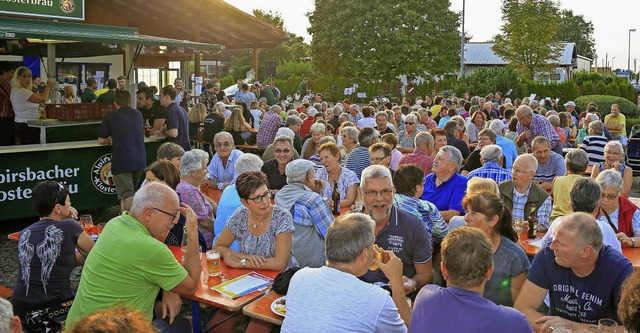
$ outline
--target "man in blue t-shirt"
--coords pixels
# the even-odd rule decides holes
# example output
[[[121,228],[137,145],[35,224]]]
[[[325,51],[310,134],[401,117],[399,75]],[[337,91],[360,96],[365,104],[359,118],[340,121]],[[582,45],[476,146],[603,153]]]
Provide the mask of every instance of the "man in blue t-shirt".
[[[171,86],[167,86],[161,89],[160,102],[162,106],[166,108],[167,113],[166,128],[163,135],[167,136],[168,140],[179,144],[185,151],[189,151],[191,149],[188,128],[189,120],[188,122],[187,112],[179,105],[175,101],[177,92],[175,88]]]
[[[418,294],[415,302],[410,325],[410,332],[437,332],[441,333],[456,332],[482,332],[503,333],[518,332],[522,333],[533,332],[525,316],[512,308],[498,305],[482,296],[485,289],[485,285],[492,275],[494,266],[492,262],[493,254],[492,246],[483,232],[475,228],[463,226],[454,229],[445,237],[442,243],[442,272],[447,282],[447,289],[436,285],[429,285],[422,288]]]
[[[433,162],[432,173],[426,176],[423,192],[421,199],[428,201],[434,204],[438,209],[443,218],[448,222],[452,217],[464,214],[464,210],[462,206],[462,200],[465,194],[467,183],[467,178],[457,173],[461,166],[463,157],[459,150],[455,147],[447,145],[440,148]]]
[[[534,259],[528,276],[513,307],[525,314],[536,332],[545,332],[557,321],[570,321],[576,330],[582,328],[587,330],[601,318],[609,318],[618,321],[617,311],[620,295],[620,288],[623,281],[634,272],[633,266],[624,255],[603,244],[602,232],[592,215],[580,212],[567,215],[555,228],[553,241],[550,246],[542,249]],[[542,304],[548,292],[551,304],[547,315],[536,311]]]
[[[405,294],[415,298],[415,292],[428,283],[432,283],[433,279],[432,254],[432,243],[431,238],[424,227],[420,218],[393,205],[393,195],[395,190],[392,183],[390,170],[384,166],[373,165],[363,169],[359,192],[364,202],[363,212],[367,212],[376,223],[375,232],[375,243],[383,249],[393,251],[397,257],[401,259],[403,264],[403,280]],[[389,281],[381,271],[368,271],[361,279],[366,282],[380,282],[385,283]]]
[[[142,114],[131,106],[131,94],[125,90],[117,90],[114,94],[114,102],[117,106],[118,110],[106,114],[98,131],[98,144],[112,144],[112,162],[111,173],[113,174],[117,195],[120,200],[121,212],[130,210],[134,194],[138,190],[146,163],[146,151],[144,143],[144,135],[142,131]]]

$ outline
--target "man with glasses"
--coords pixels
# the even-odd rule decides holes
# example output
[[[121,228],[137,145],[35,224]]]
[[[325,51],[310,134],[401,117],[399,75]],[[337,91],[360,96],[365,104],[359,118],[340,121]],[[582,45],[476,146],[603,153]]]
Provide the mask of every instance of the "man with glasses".
[[[153,182],[140,189],[135,195],[130,212],[126,212],[110,220],[100,235],[100,239],[93,248],[85,263],[79,288],[66,322],[67,330],[80,319],[97,311],[117,305],[122,305],[141,311],[150,322],[153,317],[153,307],[159,291],[163,289],[163,312],[167,311],[169,323],[190,331],[189,321],[174,322],[174,317],[179,313],[181,303],[179,295],[186,296],[192,295],[200,283],[201,261],[198,245],[198,234],[197,217],[192,209],[184,203],[180,204],[177,194],[168,186],[158,182]],[[180,213],[186,217],[186,231],[189,242],[181,265],[168,247],[163,243],[172,227],[177,223]]]
[[[467,178],[457,173],[461,166],[462,160],[462,155],[458,149],[452,146],[447,145],[440,148],[434,159],[432,169],[433,173],[426,176],[425,180],[424,189],[421,199],[431,202],[437,207],[445,221],[449,222],[452,217],[464,214],[464,210],[462,206],[462,201],[467,185]]]
[[[234,172],[234,167],[238,158],[243,155],[243,152],[235,148],[234,141],[232,135],[225,131],[217,133],[214,137],[214,144],[216,152],[208,165],[208,176],[207,183],[209,187],[216,188],[222,190],[235,182],[236,176]]]
[[[325,253],[324,242],[327,230],[334,220],[331,210],[321,195],[312,190],[315,186],[314,162],[300,159],[292,161],[286,165],[286,176],[287,184],[275,195],[275,204],[291,212],[295,229],[293,233],[292,250],[301,267],[322,267],[325,263]]]
[[[371,165],[380,165],[389,168],[391,160],[391,155],[392,149],[390,145],[386,143],[382,142],[377,142],[369,147],[370,161]],[[394,171],[390,169],[392,175],[393,177]]]
[[[368,214],[375,222],[375,244],[385,250],[391,250],[396,256],[402,260],[403,268],[403,274],[402,278],[405,295],[414,298],[417,291],[425,285],[433,282],[432,251],[432,241],[420,218],[393,205],[393,198],[395,191],[389,169],[378,165],[374,165],[366,168],[362,173],[359,192],[364,201],[363,212]],[[381,270],[369,271],[360,278],[366,282],[387,284],[389,280]]]
[[[273,191],[277,191],[284,187],[287,184],[285,171],[288,164],[295,159],[299,158],[299,156],[293,147],[293,140],[290,136],[284,135],[277,135],[273,144],[272,154],[273,158],[265,161],[261,169],[262,172],[266,174],[269,182],[269,188]],[[285,128],[280,129],[290,131]],[[266,154],[263,155],[263,161]]]
[[[562,153],[562,145],[560,141],[560,137],[555,130],[547,118],[538,114],[534,114],[532,108],[526,105],[521,105],[516,111],[515,115],[518,121],[517,126],[517,135],[516,144],[519,148],[524,145],[530,146],[532,142],[533,138],[540,136],[546,137],[550,142],[553,151],[560,154]]]
[[[551,142],[545,137],[538,136],[532,142],[532,153],[538,162],[538,166],[535,174],[533,180],[539,184],[545,191],[550,192],[552,188],[553,182],[556,177],[564,176],[566,173],[566,167],[564,158],[559,154],[551,150]]]
[[[125,90],[116,90],[114,97],[114,103],[119,109],[106,114],[98,131],[98,144],[112,144],[112,163],[111,172],[114,176],[115,187],[120,204],[121,212],[129,210],[135,192],[139,187],[140,181],[144,174],[144,170],[147,165],[146,156],[146,149],[144,143],[144,135],[142,131],[142,116],[140,112],[130,106],[131,102],[131,94]]]
[[[434,158],[431,156],[434,148],[434,139],[432,135],[427,132],[419,132],[414,139],[414,143],[415,149],[412,153],[404,155],[399,161],[399,165],[410,164],[415,164],[427,175],[431,173]]]
[[[507,208],[511,210],[513,220],[527,220],[532,213],[536,214],[538,222],[537,230],[541,232],[546,232],[549,226],[549,221],[552,209],[551,196],[532,180],[538,167],[538,162],[534,156],[530,154],[525,154],[518,157],[514,163],[512,169],[512,180],[504,181],[498,185],[501,198]],[[535,205],[535,211],[532,211],[532,205]]]

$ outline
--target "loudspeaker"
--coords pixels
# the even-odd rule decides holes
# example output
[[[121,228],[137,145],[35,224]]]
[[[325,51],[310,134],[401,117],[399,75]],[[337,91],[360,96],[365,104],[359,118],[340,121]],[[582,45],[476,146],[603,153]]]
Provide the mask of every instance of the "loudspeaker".
[[[265,64],[266,76],[275,78],[276,76],[276,72],[277,62],[273,60],[267,60]]]

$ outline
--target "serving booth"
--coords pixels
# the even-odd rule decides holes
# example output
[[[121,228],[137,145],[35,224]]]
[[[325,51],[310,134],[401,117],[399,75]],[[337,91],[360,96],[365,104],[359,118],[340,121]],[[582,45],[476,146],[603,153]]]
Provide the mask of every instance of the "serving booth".
[[[169,61],[194,61],[195,76],[199,76],[199,62],[203,55],[223,56],[226,49],[252,49],[254,54],[254,66],[257,70],[259,48],[274,48],[288,37],[283,31],[220,0],[166,2],[161,4],[142,0],[63,0],[42,2],[39,6],[28,2],[0,2],[0,61],[6,55],[39,56],[49,80],[56,80],[61,64],[70,58],[122,54],[122,67],[135,105],[134,65],[142,67],[166,67]],[[0,221],[20,217],[35,216],[30,201],[31,189],[39,181],[50,179],[69,185],[73,205],[80,210],[118,205],[110,170],[111,164],[111,146],[97,144],[97,130],[101,117],[76,119],[68,113],[84,115],[82,108],[77,106],[72,110],[59,110],[64,106],[50,107],[46,110],[49,117],[57,120],[38,120],[28,125],[42,128],[41,144],[6,147],[0,147]],[[158,145],[164,142],[164,138],[145,138],[148,163],[154,161]],[[66,118],[58,115],[65,112]],[[104,110],[93,111],[101,114]]]
[[[118,205],[111,169],[111,146],[97,144],[97,130],[105,114],[113,110],[114,106],[89,103],[44,105],[47,118],[28,122],[30,126],[41,128],[41,143],[34,145],[20,145],[0,147],[0,220],[31,216],[35,214],[31,205],[31,190],[38,181],[55,180],[69,187],[73,206],[81,210]],[[49,78],[55,78],[56,68],[56,49],[73,49],[76,54],[83,54],[81,50],[89,48],[91,55],[106,47],[112,53],[114,48],[122,49],[127,69],[133,68],[136,57],[143,53],[146,46],[180,49],[180,54],[223,49],[221,45],[187,41],[139,34],[136,28],[104,26],[85,24],[33,20],[3,17],[0,21],[0,37],[20,41],[22,47],[15,49],[15,53],[46,49]],[[144,138],[148,163],[155,161],[157,148],[165,141],[164,137]],[[131,86],[132,99],[135,100],[135,87]]]

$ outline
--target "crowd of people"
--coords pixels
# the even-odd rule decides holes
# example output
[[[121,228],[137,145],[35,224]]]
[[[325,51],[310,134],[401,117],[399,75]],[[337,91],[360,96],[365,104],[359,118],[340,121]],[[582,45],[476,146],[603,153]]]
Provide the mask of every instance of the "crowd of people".
[[[66,327],[72,331],[114,306],[125,305],[139,311],[144,320],[164,332],[188,331],[189,324],[178,315],[182,297],[192,294],[200,278],[200,251],[218,249],[227,267],[279,271],[301,266],[290,281],[282,332],[372,331],[387,332],[550,332],[564,324],[585,333],[602,318],[614,319],[630,332],[639,332],[638,274],[622,252],[622,247],[640,247],[640,210],[627,198],[632,185],[632,169],[623,163],[627,141],[624,118],[616,104],[603,119],[594,104],[580,115],[571,101],[559,106],[547,101],[503,98],[501,93],[462,98],[426,97],[396,105],[372,102],[363,106],[344,99],[331,107],[318,95],[288,112],[273,84],[258,86],[259,96],[240,80],[233,108],[215,80],[188,112],[181,105],[186,97],[174,86],[163,87],[157,104],[153,92],[144,87],[137,92],[139,112],[132,108],[128,91],[116,90],[113,97],[117,110],[108,114],[99,131],[99,142],[113,145],[113,170],[122,213],[109,221],[95,246],[79,225],[66,188],[55,181],[42,182],[33,189],[33,201],[41,220],[22,231],[18,242],[20,270],[12,301],[15,313],[26,327],[37,325],[30,317],[46,311],[64,314],[36,323],[53,327],[66,317]],[[147,167],[142,129],[147,117],[154,130],[170,139],[157,150],[157,161]],[[535,257],[528,257],[518,236],[526,220],[535,221],[534,230],[545,234],[542,247]],[[229,332],[241,315],[219,310],[211,321],[220,323],[213,332]],[[204,124],[204,140],[212,144],[209,151],[192,148],[190,123]],[[85,264],[77,294],[70,293],[69,274],[73,266]],[[165,245],[182,245],[184,236],[189,240],[182,266]],[[251,319],[247,332],[268,332],[273,326]],[[265,150],[262,156],[237,149],[249,141]],[[218,203],[207,196],[202,186],[222,191]],[[376,246],[383,250],[385,260],[375,256]],[[7,325],[18,324],[8,316]],[[331,212],[343,210],[338,218]]]

